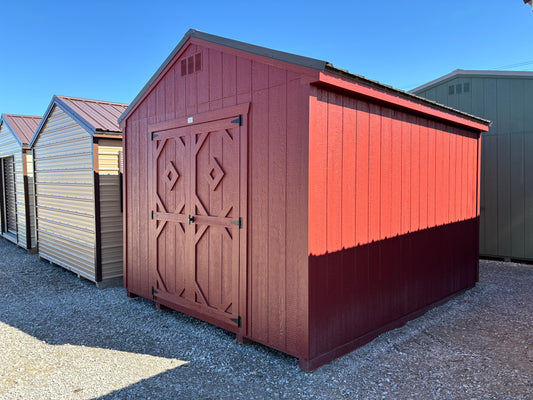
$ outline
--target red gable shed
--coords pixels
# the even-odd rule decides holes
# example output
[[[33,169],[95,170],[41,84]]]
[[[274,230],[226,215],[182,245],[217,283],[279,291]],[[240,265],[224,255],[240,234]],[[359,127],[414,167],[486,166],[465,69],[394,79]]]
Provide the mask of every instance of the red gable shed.
[[[384,331],[400,325],[456,293],[476,284],[478,267],[479,165],[480,132],[487,130],[488,122],[338,69],[325,62],[284,53],[190,30],[121,117],[125,155],[125,260],[124,282],[129,294],[142,296],[235,332],[240,340],[249,339],[298,357],[302,368],[309,371],[367,342]]]

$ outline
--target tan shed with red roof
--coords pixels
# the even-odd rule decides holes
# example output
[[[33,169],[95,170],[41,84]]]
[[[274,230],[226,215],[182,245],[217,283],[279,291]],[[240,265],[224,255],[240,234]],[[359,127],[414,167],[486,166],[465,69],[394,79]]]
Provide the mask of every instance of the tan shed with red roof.
[[[30,253],[36,247],[33,185],[33,170],[31,154],[29,143],[41,119],[40,117],[4,114],[0,118],[0,235],[18,245],[27,249]]]
[[[35,173],[37,232],[39,256],[96,283],[99,288],[121,284],[122,276],[122,179],[121,174],[122,134],[116,120],[126,108],[126,104],[59,96],[54,96],[30,144],[33,150]]]

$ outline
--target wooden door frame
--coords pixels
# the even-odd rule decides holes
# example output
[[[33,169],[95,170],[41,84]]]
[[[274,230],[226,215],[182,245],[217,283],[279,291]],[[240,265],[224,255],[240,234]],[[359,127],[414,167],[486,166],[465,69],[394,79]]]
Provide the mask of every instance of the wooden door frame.
[[[189,308],[186,312],[195,317],[236,333],[240,339],[248,334],[248,268],[247,257],[248,217],[248,149],[249,121],[248,117],[250,106],[250,102],[242,104],[180,118],[174,120],[153,124],[149,124],[147,134],[152,137],[163,131],[197,125],[235,117],[239,118],[240,132],[239,167],[239,205],[242,222],[242,227],[239,237],[239,278],[238,307],[237,314],[240,318],[240,326],[235,326],[212,317],[208,313],[198,312]],[[154,224],[150,223],[149,234],[149,260],[151,264],[156,257]],[[153,164],[153,155],[151,163],[152,170],[149,181],[149,190],[153,197],[157,186],[157,171]],[[162,299],[157,299],[158,303],[172,308],[176,304],[172,304]],[[150,269],[149,286],[153,285],[154,279],[153,274]],[[153,198],[149,207],[151,212],[156,210],[151,210],[154,203]],[[153,154],[154,141],[150,141],[152,148],[151,154]]]

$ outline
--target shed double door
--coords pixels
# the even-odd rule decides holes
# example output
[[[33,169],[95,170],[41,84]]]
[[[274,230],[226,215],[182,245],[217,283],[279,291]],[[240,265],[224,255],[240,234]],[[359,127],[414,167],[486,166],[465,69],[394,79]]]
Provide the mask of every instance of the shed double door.
[[[15,182],[14,159],[13,157],[0,158],[2,201],[1,213],[2,221],[2,233],[8,233],[16,236],[17,234],[16,196],[15,187]]]
[[[245,133],[241,115],[232,116],[194,124],[183,121],[151,127],[152,159],[152,193],[150,246],[152,293],[155,301],[216,324],[239,334],[241,326],[245,293],[242,289],[245,281],[245,247],[243,235],[243,212],[246,199],[246,169],[246,152],[243,148],[243,137]]]

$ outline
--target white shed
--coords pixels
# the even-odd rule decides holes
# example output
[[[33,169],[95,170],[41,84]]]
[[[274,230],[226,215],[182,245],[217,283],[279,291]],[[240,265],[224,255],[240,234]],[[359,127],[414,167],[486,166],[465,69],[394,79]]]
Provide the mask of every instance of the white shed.
[[[36,242],[33,185],[33,171],[32,156],[29,143],[42,117],[18,115],[3,114],[0,119],[0,235],[6,239],[31,252],[35,252]]]

